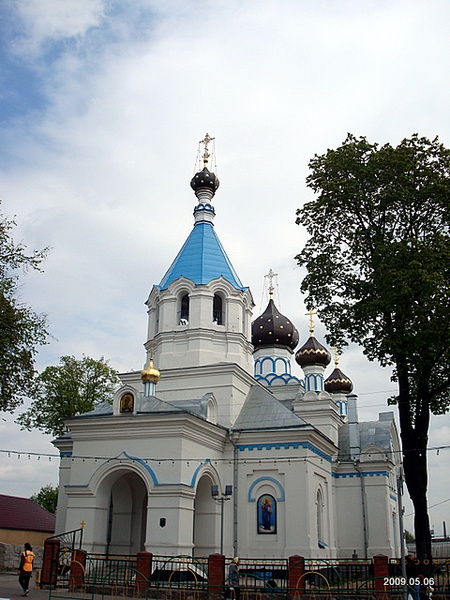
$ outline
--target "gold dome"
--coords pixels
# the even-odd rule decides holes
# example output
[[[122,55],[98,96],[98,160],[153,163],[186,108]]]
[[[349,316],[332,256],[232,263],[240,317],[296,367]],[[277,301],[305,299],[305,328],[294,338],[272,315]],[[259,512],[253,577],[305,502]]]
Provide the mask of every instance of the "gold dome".
[[[160,379],[160,371],[154,366],[152,358],[149,363],[144,369],[141,373],[141,380],[144,382],[148,382],[157,383]]]

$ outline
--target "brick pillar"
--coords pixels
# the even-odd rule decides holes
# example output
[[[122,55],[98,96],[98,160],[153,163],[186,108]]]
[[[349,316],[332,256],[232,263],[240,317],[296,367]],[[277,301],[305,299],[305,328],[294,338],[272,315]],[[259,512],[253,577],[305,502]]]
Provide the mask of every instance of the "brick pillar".
[[[222,593],[225,580],[225,556],[220,554],[214,554],[208,556],[208,584],[209,598],[214,599],[220,598]]]
[[[289,597],[294,598],[304,594],[305,586],[305,579],[303,576],[305,572],[305,561],[303,556],[295,555],[288,558],[288,591]]]
[[[60,547],[60,541],[57,539],[46,539],[44,545],[44,551],[42,563],[40,585],[42,589],[45,586],[55,586],[57,581],[58,563]]]
[[[140,552],[137,554],[136,571],[136,590],[143,591],[147,590],[150,585],[150,581],[152,569],[152,553],[144,552]]]
[[[71,563],[69,585],[69,591],[74,592],[72,591],[80,590],[84,591],[85,581],[86,553],[85,551],[81,550],[74,550],[72,553],[72,558]]]
[[[374,575],[374,585],[375,597],[380,599],[385,597],[386,593],[389,589],[384,584],[384,578],[389,576],[389,570],[388,557],[384,555],[378,554],[373,557]]]

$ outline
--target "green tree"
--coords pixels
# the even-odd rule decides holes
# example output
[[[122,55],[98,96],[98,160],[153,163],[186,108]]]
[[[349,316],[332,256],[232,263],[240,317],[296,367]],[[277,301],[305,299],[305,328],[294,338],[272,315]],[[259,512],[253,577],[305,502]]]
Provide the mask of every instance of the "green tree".
[[[13,412],[33,390],[35,371],[35,364],[34,359],[38,346],[46,343],[48,334],[46,328],[47,324],[45,315],[38,315],[32,309],[21,302],[18,297],[19,274],[30,269],[40,270],[40,266],[48,252],[48,248],[27,253],[26,246],[22,243],[15,243],[11,236],[11,232],[16,225],[15,221],[7,218],[0,213],[0,411],[6,411]]]
[[[36,386],[32,396],[33,400],[29,409],[20,415],[16,421],[23,429],[37,428],[48,434],[58,436],[65,432],[64,419],[92,411],[95,406],[105,401],[111,402],[113,394],[119,382],[117,372],[109,366],[107,361],[103,357],[97,360],[84,356],[80,361],[71,356],[61,356],[59,365],[47,367],[36,379]]]
[[[341,146],[311,160],[307,184],[318,196],[297,211],[297,223],[305,226],[309,235],[307,243],[296,259],[308,271],[302,285],[308,306],[314,306],[330,333],[327,340],[341,346],[349,340],[362,346],[369,360],[378,360],[383,366],[392,365],[399,393],[387,402],[398,404],[405,479],[415,512],[414,522],[417,554],[420,559],[431,555],[431,541],[427,503],[427,448],[430,413],[441,414],[447,411],[450,403],[450,251],[449,228],[450,194],[450,152],[436,139],[431,141],[416,134],[396,146],[371,144],[363,137],[357,138],[350,134]]]
[[[50,484],[46,484],[48,485],[43,486],[38,493],[31,496],[30,499],[32,500],[53,514],[56,514],[58,495],[58,487],[54,487]]]

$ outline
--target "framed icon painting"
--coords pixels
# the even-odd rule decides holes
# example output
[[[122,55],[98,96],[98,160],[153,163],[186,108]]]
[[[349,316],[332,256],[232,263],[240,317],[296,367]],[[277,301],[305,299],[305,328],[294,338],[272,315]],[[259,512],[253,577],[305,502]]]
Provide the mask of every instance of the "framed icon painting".
[[[275,534],[277,530],[277,504],[275,498],[269,494],[265,494],[260,496],[257,502],[257,528],[258,534]]]

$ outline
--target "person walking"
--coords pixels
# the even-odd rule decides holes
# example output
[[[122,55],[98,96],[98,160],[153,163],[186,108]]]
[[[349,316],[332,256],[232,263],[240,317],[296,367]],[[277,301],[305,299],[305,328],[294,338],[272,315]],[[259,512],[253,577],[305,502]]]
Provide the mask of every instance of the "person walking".
[[[22,596],[27,596],[29,592],[29,584],[32,574],[33,567],[33,563],[35,556],[32,550],[31,545],[27,542],[24,546],[24,550],[21,554],[19,569],[19,583],[23,590]]]
[[[234,598],[234,600],[240,600],[240,589],[239,585],[240,581],[239,568],[240,561],[238,557],[235,557],[232,561],[229,567],[228,576],[228,580],[229,586],[227,589],[226,598]]]

